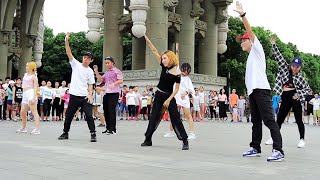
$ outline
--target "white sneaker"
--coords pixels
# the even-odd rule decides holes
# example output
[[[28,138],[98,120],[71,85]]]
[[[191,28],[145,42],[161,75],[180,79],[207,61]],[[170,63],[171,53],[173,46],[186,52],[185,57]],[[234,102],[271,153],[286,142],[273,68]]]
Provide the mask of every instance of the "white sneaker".
[[[167,133],[163,135],[163,137],[168,138],[174,137],[174,132],[172,131],[171,131],[167,132]]]
[[[264,143],[267,145],[272,145],[273,143],[273,139],[271,138]]]
[[[305,143],[304,139],[300,139],[300,140],[297,146],[299,148],[304,148],[305,147]]]
[[[191,140],[196,139],[196,136],[194,132],[190,132],[189,137],[188,135],[188,140]]]
[[[40,134],[40,129],[35,129],[29,134],[38,135]]]
[[[16,133],[27,133],[27,129],[23,128],[19,128],[17,131],[16,129]]]

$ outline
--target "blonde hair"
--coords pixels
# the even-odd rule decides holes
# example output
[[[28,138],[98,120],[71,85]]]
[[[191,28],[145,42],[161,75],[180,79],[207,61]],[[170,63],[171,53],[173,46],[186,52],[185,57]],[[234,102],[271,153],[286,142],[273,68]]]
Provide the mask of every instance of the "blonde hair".
[[[165,53],[168,57],[169,59],[169,64],[172,66],[177,66],[179,63],[179,61],[175,53],[170,50],[166,51],[162,54],[162,57]]]
[[[37,67],[36,63],[32,61],[30,63],[29,61],[26,65],[30,68],[29,69],[35,72],[36,74]]]

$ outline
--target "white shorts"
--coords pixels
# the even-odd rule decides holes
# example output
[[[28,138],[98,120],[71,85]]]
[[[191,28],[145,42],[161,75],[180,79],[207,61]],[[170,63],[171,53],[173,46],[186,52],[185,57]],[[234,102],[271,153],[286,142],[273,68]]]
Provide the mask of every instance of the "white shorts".
[[[35,91],[34,93],[35,90],[34,89],[30,89],[26,91],[23,91],[23,96],[21,104],[29,104],[29,102],[33,99],[34,95]],[[37,99],[36,102],[34,103],[37,103]]]
[[[194,108],[194,111],[200,111],[200,106],[199,105],[197,106],[192,107]]]
[[[176,99],[176,102],[178,106],[182,106],[184,108],[190,108],[190,102],[189,98],[187,98],[183,99],[179,97],[174,98]]]
[[[99,107],[98,105],[98,113],[104,113],[103,106],[104,105],[100,105]]]

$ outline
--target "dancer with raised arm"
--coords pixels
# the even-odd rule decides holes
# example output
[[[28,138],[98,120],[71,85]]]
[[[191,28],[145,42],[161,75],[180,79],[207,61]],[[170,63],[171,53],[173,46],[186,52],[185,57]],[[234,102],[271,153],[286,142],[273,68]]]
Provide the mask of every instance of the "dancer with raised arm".
[[[72,120],[77,110],[78,110],[80,106],[85,114],[85,116],[91,135],[91,142],[96,142],[95,124],[93,118],[92,114],[93,90],[93,84],[95,84],[94,73],[92,69],[89,66],[90,63],[93,62],[93,56],[91,52],[84,53],[82,59],[82,63],[81,63],[73,57],[69,44],[69,39],[70,33],[66,33],[65,42],[66,53],[69,59],[69,63],[71,64],[72,70],[71,84],[69,90],[70,98],[68,106],[66,113],[66,116],[64,124],[63,134],[57,139],[62,140],[69,139],[69,132]]]
[[[22,121],[22,127],[15,132],[22,133],[27,133],[26,125],[28,109],[29,107],[34,117],[36,127],[35,128],[31,133],[36,135],[40,134],[39,123],[40,120],[39,115],[37,109],[37,102],[38,96],[37,98],[38,86],[38,79],[36,73],[36,63],[34,62],[28,62],[26,65],[26,72],[23,78],[22,84],[23,92],[22,103],[21,101],[22,106],[21,115],[20,114]]]
[[[293,59],[290,65],[287,62],[282,55],[277,46],[274,38],[272,38],[271,41],[274,56],[279,66],[274,89],[275,93],[279,96],[281,96],[281,104],[279,109],[279,113],[277,115],[277,123],[280,128],[291,109],[293,110],[296,123],[297,124],[300,136],[300,139],[297,146],[299,148],[305,148],[305,128],[302,117],[303,115],[302,111],[305,103],[305,98],[311,90],[311,89],[305,78],[301,72],[300,74],[302,63],[302,59],[298,57]],[[269,145],[273,144],[273,140],[271,137],[265,144]]]
[[[140,146],[152,146],[152,136],[159,124],[162,117],[160,112],[163,106],[167,108],[169,112],[171,120],[172,125],[179,140],[182,140],[183,142],[182,150],[188,150],[189,148],[188,141],[188,137],[183,125],[180,119],[180,115],[178,111],[176,101],[174,97],[177,93],[179,89],[181,78],[181,73],[178,66],[179,61],[176,55],[170,50],[166,51],[161,55],[146,35],[145,36],[146,41],[160,66],[161,66],[161,71],[160,80],[157,86],[158,88],[155,95],[154,103],[151,116],[145,136],[145,141]],[[174,85],[175,85],[175,89],[173,90]]]
[[[262,128],[262,120],[265,125],[270,129],[271,136],[274,141],[273,146],[273,151],[271,156],[267,158],[267,161],[282,161],[284,158],[284,153],[282,149],[282,139],[279,127],[278,126],[274,119],[271,97],[271,89],[269,83],[267,79],[266,70],[266,61],[264,51],[262,46],[258,39],[252,30],[248,21],[246,15],[240,2],[236,1],[236,12],[238,12],[241,17],[247,33],[237,39],[241,44],[242,50],[248,52],[249,54],[246,64],[246,68],[245,81],[249,97],[251,112],[251,120],[253,124],[252,129],[252,140],[250,144],[250,148],[247,152],[243,153],[243,157],[256,156],[260,156],[261,152]]]

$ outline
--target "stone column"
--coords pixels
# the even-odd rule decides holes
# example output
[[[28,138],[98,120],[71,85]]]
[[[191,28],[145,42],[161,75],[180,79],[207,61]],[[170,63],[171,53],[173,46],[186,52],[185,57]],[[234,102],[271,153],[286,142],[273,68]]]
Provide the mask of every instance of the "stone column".
[[[198,65],[199,73],[202,74],[217,76],[217,52],[218,54],[217,48],[218,28],[216,24],[215,25],[216,12],[215,14],[216,10],[215,6],[209,1],[208,0],[204,1],[204,10],[205,8],[204,20],[207,24],[207,30],[205,38],[200,40],[199,47],[199,61]]]
[[[12,63],[13,63],[12,60],[9,60],[7,63],[7,75],[5,76],[8,76],[12,78],[13,78],[12,75],[12,66],[13,68]]]
[[[132,70],[138,70],[145,69],[145,52],[146,46],[145,39],[143,38],[137,38],[133,37],[132,40]]]
[[[31,61],[32,59],[32,48],[34,44],[34,42],[36,38],[36,36],[32,35],[26,35],[25,32],[22,32],[21,39],[21,43],[22,51],[20,61],[19,60],[18,75],[19,77],[23,77],[24,73],[25,73],[26,63]]]
[[[168,48],[168,10],[164,8],[164,0],[151,0],[149,5],[151,9],[147,12],[149,13],[147,19],[147,35],[150,39],[156,48],[158,49],[159,53],[161,53],[167,50]],[[151,52],[149,47],[147,47],[146,50],[146,69],[159,69],[160,67],[158,63]]]
[[[8,55],[8,51],[9,35],[9,31],[0,31],[0,63],[0,78],[4,79],[7,75],[7,69]]]
[[[42,9],[39,20],[37,35],[33,48],[34,56],[35,61],[37,65],[37,69],[38,68],[42,65],[41,61],[43,52],[43,47],[44,33],[45,25],[44,27],[44,22],[43,9]]]
[[[195,21],[194,17],[191,16],[190,13],[192,9],[192,1],[188,1],[184,2],[180,2],[178,6],[177,7],[176,12],[182,16],[182,22],[181,29],[179,35],[180,36],[179,41],[179,48],[180,54],[179,52],[180,64],[181,64],[185,62],[189,63],[191,66],[194,67],[195,44],[195,39],[194,41],[195,35]],[[192,73],[194,72],[194,68],[193,69],[192,67]]]
[[[123,1],[115,0],[109,0],[104,2],[104,43],[103,48],[104,58],[108,56],[112,56],[114,58],[116,65],[117,68],[122,69],[123,59],[123,58],[122,35],[120,34],[118,26],[119,17],[123,14]],[[103,65],[103,71],[107,70],[103,62],[102,67]]]

